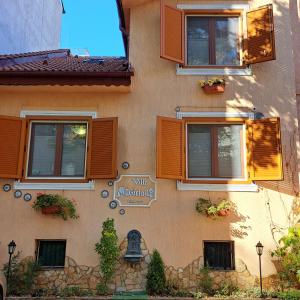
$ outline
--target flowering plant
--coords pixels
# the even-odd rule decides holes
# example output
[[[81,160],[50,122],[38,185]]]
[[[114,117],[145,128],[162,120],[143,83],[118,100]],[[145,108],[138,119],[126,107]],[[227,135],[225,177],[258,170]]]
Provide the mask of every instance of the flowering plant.
[[[48,208],[51,208],[55,207],[57,209],[53,210],[52,214],[56,215],[66,220],[69,218],[76,219],[79,217],[76,212],[75,202],[74,199],[71,200],[67,198],[57,194],[51,194],[37,193],[37,198],[33,204],[33,208],[37,211],[42,211]]]
[[[205,80],[199,80],[199,83],[201,87],[207,86],[220,85],[225,85],[225,79],[217,78],[211,78],[213,79]]]
[[[227,216],[229,212],[232,207],[232,203],[227,200],[222,200],[219,204],[215,204],[211,202],[212,201],[205,199],[201,198],[197,200],[196,207],[196,211],[199,213],[205,214],[209,217],[211,217],[215,219],[222,216]]]

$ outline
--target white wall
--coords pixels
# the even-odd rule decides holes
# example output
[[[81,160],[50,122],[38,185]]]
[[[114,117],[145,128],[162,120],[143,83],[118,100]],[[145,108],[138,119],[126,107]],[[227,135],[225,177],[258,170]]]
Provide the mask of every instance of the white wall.
[[[11,54],[54,49],[58,49],[60,46],[61,20],[62,14],[61,0],[0,0],[0,54]]]

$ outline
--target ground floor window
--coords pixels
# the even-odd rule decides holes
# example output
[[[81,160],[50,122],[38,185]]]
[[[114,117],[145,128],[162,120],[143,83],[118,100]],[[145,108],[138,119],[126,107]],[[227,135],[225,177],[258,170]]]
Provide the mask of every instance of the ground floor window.
[[[234,265],[234,242],[232,241],[204,241],[204,266],[212,269],[219,270],[234,270],[235,266]]]
[[[37,243],[37,260],[40,266],[43,267],[64,267],[65,261],[66,245],[66,241],[64,240],[38,240]]]

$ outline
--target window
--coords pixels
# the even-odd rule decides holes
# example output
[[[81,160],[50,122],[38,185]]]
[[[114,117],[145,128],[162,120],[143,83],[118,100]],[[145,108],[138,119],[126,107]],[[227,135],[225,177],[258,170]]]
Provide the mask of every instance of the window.
[[[229,184],[246,185],[259,180],[283,180],[281,145],[280,118],[248,119],[240,117],[193,117],[187,112],[181,112],[182,119],[157,116],[157,168],[156,177],[159,178],[179,180],[183,183],[196,184]],[[207,114],[211,116],[213,112],[199,112],[200,115]],[[215,113],[219,115],[223,113]]]
[[[85,175],[86,155],[87,135],[88,126],[86,122],[78,123],[65,123],[31,122],[31,132],[29,156],[27,177],[60,177],[83,178]]]
[[[37,243],[37,260],[40,266],[43,267],[64,267],[65,261],[66,245],[66,241],[64,240],[38,240]]]
[[[97,179],[114,179],[117,175],[117,167],[116,163],[117,153],[117,140],[118,118],[114,117],[106,118],[94,118],[82,116],[55,117],[51,113],[51,116],[43,116],[34,115],[23,118],[19,118],[8,116],[0,116],[0,139],[2,146],[0,149],[0,178],[10,178],[20,180],[20,184],[28,185],[36,183],[35,189],[41,188],[42,185],[47,183],[59,186],[64,187],[64,183],[74,186],[79,183],[87,183],[92,180]]]
[[[192,16],[186,16],[186,37],[187,59],[186,64],[189,66],[202,66],[209,65],[232,66],[240,65],[240,35],[239,30],[240,24],[238,16],[232,17]]]
[[[234,243],[231,241],[204,241],[204,266],[212,269],[219,270],[233,270],[235,269],[234,262]]]
[[[194,124],[187,124],[188,140],[188,154],[187,158],[188,168],[188,178],[239,178],[243,177],[243,163],[244,159],[243,148],[243,125],[222,124],[218,125]]]
[[[225,8],[215,9],[207,9],[207,4],[205,9],[201,9],[201,5],[185,4],[179,5],[186,8],[178,9],[173,6],[166,5],[161,0],[161,58],[167,59],[179,63],[182,68],[193,68],[197,67],[211,70],[213,65],[215,69],[227,68],[238,69],[244,68],[248,65],[272,60],[276,59],[273,14],[273,9],[272,5],[263,6],[251,11],[246,12],[242,9]],[[237,74],[242,71],[236,70]],[[192,8],[199,5],[199,8]],[[230,8],[235,5],[229,5]]]

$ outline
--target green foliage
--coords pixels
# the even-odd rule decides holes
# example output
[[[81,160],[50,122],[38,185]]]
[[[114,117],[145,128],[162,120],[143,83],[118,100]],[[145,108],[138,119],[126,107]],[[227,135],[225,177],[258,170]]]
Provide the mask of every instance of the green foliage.
[[[109,290],[107,286],[106,284],[105,286],[105,284],[101,282],[102,283],[98,283],[96,287],[96,294],[99,295],[107,295],[109,294]]]
[[[107,285],[111,279],[115,271],[119,255],[118,239],[114,225],[114,220],[109,218],[103,222],[102,228],[102,232],[100,242],[95,245],[95,250],[100,256],[100,268],[102,275],[102,281],[101,283],[107,291]]]
[[[210,295],[214,295],[213,283],[213,279],[210,276],[210,272],[209,268],[205,267],[204,267],[200,269],[200,274],[201,278],[199,282],[199,288],[201,292]]]
[[[164,268],[164,264],[160,255],[158,251],[155,249],[152,254],[150,263],[149,263],[147,276],[145,277],[147,278],[146,287],[148,294],[153,295],[160,295],[164,293],[166,289],[166,278]]]
[[[196,204],[196,211],[199,213],[204,214],[210,217],[215,219],[221,216],[225,216],[229,211],[232,207],[232,203],[227,200],[223,200],[217,205],[213,203],[209,200],[201,198],[199,198]]]
[[[213,79],[205,80],[199,80],[199,83],[201,87],[203,87],[207,85],[210,86],[217,85],[221,84],[219,85],[225,85],[225,79],[219,78],[211,78]]]
[[[43,208],[47,208],[55,206],[59,208],[60,209],[56,212],[54,214],[66,220],[69,218],[73,219],[77,219],[79,217],[76,212],[76,209],[74,201],[60,195],[56,194],[49,194],[38,193],[37,198],[33,204],[33,208],[37,211],[39,211],[43,209]]]
[[[300,290],[289,290],[291,291],[281,292],[279,293],[278,296],[280,299],[287,300],[299,300],[300,298]]]
[[[232,295],[239,290],[239,289],[230,282],[223,282],[218,290],[216,291],[215,296],[230,296]]]
[[[193,295],[192,293],[186,290],[179,287],[179,285],[176,281],[168,280],[166,283],[165,289],[164,291],[164,295],[168,296],[177,297],[189,297]]]
[[[193,293],[192,292],[193,298],[197,299],[201,299],[205,297],[205,296],[202,292],[198,291]]]
[[[39,270],[39,266],[37,262],[33,261],[32,259],[25,262],[20,262],[20,251],[16,255],[12,256],[10,270],[8,279],[8,271],[9,265],[7,262],[4,266],[3,270],[8,282],[7,291],[7,295],[15,295],[15,296],[31,294],[33,291],[32,289],[35,277],[37,276],[37,271]]]
[[[60,297],[64,297],[85,296],[93,296],[93,292],[91,290],[83,289],[78,286],[68,286],[62,289],[62,290],[58,292],[58,296]]]
[[[279,242],[279,247],[274,251],[270,254],[274,257],[277,257],[280,261],[283,270],[279,272],[280,279],[284,288],[295,287],[300,288],[300,228],[292,227],[288,231],[287,235],[282,237]]]

